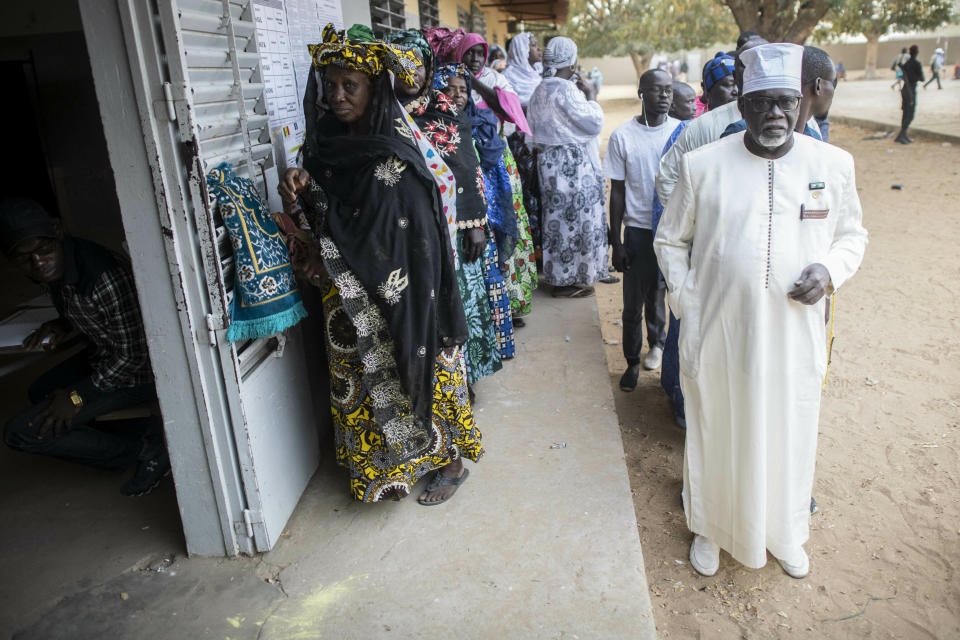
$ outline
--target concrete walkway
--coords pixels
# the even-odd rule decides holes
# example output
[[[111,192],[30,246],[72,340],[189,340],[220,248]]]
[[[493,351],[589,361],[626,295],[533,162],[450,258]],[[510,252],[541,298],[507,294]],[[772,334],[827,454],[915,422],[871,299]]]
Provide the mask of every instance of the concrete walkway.
[[[5,593],[4,606],[15,612],[33,608],[37,612],[18,624],[15,638],[191,638],[270,639],[455,637],[460,638],[574,638],[647,639],[655,636],[639,539],[594,299],[557,300],[538,293],[527,327],[518,331],[518,356],[500,373],[477,384],[477,414],[488,452],[453,501],[437,507],[422,507],[413,500],[366,506],[347,499],[345,474],[327,459],[305,493],[279,545],[262,557],[231,560],[165,559],[163,548],[143,550],[155,555],[128,570],[105,576],[102,571],[65,598],[47,600],[44,610],[18,601],[15,589]],[[90,565],[109,552],[108,542],[88,555]]]

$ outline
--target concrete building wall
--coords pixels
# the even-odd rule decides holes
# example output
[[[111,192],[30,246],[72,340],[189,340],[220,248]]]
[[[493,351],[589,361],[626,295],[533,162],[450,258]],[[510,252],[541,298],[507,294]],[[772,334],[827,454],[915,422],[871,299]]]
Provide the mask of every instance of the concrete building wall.
[[[580,58],[579,63],[585,71],[589,71],[596,65],[603,75],[603,84],[610,85],[635,84],[638,80],[630,57],[613,57],[606,56],[599,58]]]
[[[488,42],[503,45],[509,37],[507,30],[509,16],[503,10],[496,8],[482,8],[481,3],[476,0],[472,3],[467,0],[440,0],[438,7],[441,25],[455,29],[458,25],[458,8],[469,12],[472,5],[479,8],[486,21],[486,35]]]
[[[923,65],[925,72],[929,72],[929,60],[936,48],[940,47],[945,50],[947,67],[951,67],[960,61],[960,36],[942,37],[925,36],[913,38],[907,37],[888,40],[880,43],[877,64],[879,68],[890,68],[893,61],[903,48],[907,48],[913,44],[917,44],[920,49],[919,58]],[[866,48],[866,43],[834,44],[814,44],[827,51],[835,63],[842,62],[847,70],[858,70],[865,68]]]
[[[630,57],[614,57],[606,56],[599,58],[584,57],[580,59],[579,63],[584,71],[589,71],[596,65],[603,75],[603,84],[608,85],[614,85],[637,84],[638,78]],[[700,91],[700,76],[702,65],[719,50],[728,50],[733,47],[729,45],[717,45],[712,48],[703,49],[671,54],[664,56],[669,60],[679,59],[688,61],[689,68],[687,81],[695,90]],[[648,62],[650,66],[664,58],[662,54],[651,58]]]
[[[960,34],[956,35],[952,33],[947,36],[938,36],[923,34],[913,37],[905,36],[880,42],[878,56],[878,68],[889,68],[896,55],[900,53],[901,49],[916,43],[920,49],[919,58],[924,67],[925,73],[929,73],[929,60],[935,48],[940,47],[945,50],[946,65],[951,76],[953,66],[960,62]],[[603,74],[605,85],[633,84],[638,81],[630,57],[604,57],[596,58],[581,58],[582,68],[589,71],[596,65]],[[842,62],[847,70],[861,70],[865,67],[866,49],[866,42],[827,44],[811,42],[814,46],[818,46],[828,52],[835,63]],[[724,46],[720,45],[711,48],[698,50],[698,64],[691,63],[687,82],[699,91],[700,75],[699,65],[713,56],[716,51],[732,49],[732,43]],[[683,59],[684,53],[667,55],[671,59],[679,57]],[[690,55],[688,59],[696,58],[696,55]]]
[[[484,12],[486,16],[487,28],[487,37],[489,42],[504,46],[507,41],[512,35],[508,33],[507,29],[510,18],[505,12],[500,9],[485,9]]]
[[[418,0],[404,0],[404,9],[406,25],[407,29],[418,29],[421,25],[420,21],[419,4]]]
[[[347,29],[352,25],[358,23],[367,25],[371,25],[371,15],[369,7],[369,3],[365,0],[341,0],[341,7],[344,19],[344,24]]]
[[[458,7],[462,5],[468,9],[468,4],[454,0],[440,0],[439,5],[439,17],[441,25],[453,28],[458,27],[458,15],[457,11]]]

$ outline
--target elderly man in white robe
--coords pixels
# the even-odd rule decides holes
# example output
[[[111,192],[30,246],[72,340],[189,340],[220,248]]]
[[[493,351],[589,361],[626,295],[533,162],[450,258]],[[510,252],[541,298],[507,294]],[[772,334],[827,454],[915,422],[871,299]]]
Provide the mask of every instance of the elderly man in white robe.
[[[828,362],[824,323],[824,296],[839,287],[857,271],[867,242],[856,185],[853,158],[845,151],[794,132],[800,101],[802,47],[790,44],[765,44],[743,52],[743,92],[738,99],[748,130],[689,152],[682,156],[678,184],[664,212],[655,240],[655,250],[669,290],[669,307],[682,319],[679,342],[680,365],[687,420],[683,498],[688,527],[696,535],[690,550],[691,565],[704,576],[718,571],[720,548],[751,569],[765,566],[768,549],[790,576],[802,579],[810,569],[803,545],[809,537],[809,505],[814,473],[821,388]]]

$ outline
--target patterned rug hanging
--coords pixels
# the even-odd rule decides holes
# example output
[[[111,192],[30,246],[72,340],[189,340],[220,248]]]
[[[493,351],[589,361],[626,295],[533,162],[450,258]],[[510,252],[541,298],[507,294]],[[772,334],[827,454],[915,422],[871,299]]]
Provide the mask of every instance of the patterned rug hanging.
[[[218,206],[230,239],[234,255],[234,294],[230,312],[230,323],[226,336],[229,341],[248,340],[275,334],[294,326],[307,315],[297,287],[284,238],[260,197],[254,185],[249,179],[238,177],[229,163],[224,163],[211,170],[206,179],[210,194]]]

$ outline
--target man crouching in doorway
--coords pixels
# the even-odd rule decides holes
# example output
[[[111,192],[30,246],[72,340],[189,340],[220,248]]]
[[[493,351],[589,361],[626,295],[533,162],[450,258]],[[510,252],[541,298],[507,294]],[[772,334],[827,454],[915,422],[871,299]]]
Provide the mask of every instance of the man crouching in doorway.
[[[47,287],[60,317],[41,326],[23,342],[26,349],[51,349],[72,330],[82,335],[90,346],[39,377],[27,392],[32,406],[10,420],[3,429],[3,441],[12,449],[118,471],[137,465],[134,475],[121,488],[122,494],[136,496],[148,494],[170,470],[159,416],[152,416],[143,428],[132,428],[110,433],[88,426],[98,416],[153,401],[156,397],[140,309],[130,264],[122,257],[93,242],[65,235],[60,227],[38,203],[21,197],[0,202],[0,250],[30,279]]]

